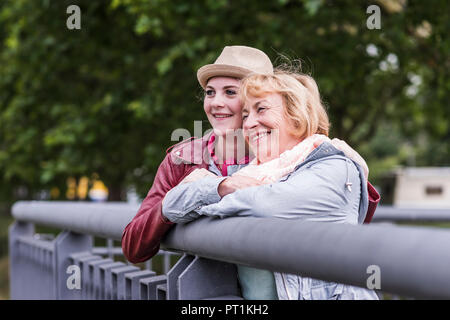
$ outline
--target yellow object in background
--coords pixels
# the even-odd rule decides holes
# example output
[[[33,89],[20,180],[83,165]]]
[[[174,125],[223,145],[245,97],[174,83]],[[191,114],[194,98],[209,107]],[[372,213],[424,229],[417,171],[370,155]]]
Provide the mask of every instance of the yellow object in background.
[[[108,189],[101,180],[96,180],[93,182],[93,186],[89,191],[89,197],[94,201],[106,201],[108,197]]]
[[[78,199],[86,199],[88,192],[89,179],[87,177],[83,177],[79,179],[77,191]]]
[[[50,191],[50,195],[51,199],[58,199],[60,195],[60,191],[59,188],[55,187],[53,187]]]
[[[76,179],[74,178],[68,178],[67,181],[67,185],[66,198],[70,200],[74,200],[76,196]]]
[[[78,181],[72,177],[67,179],[67,185],[66,198],[69,200],[73,200],[77,199],[82,200],[86,200],[89,195],[90,200],[97,201],[106,201],[108,197],[108,189],[102,181],[97,178],[99,178],[97,174],[93,174],[91,181],[88,177],[82,176]],[[52,197],[59,197],[59,191],[56,187],[51,190]],[[89,184],[93,184],[91,188],[89,188]]]

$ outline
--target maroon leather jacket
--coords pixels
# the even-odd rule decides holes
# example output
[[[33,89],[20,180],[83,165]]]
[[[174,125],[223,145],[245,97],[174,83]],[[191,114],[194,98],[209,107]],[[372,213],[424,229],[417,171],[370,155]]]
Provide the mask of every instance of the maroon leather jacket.
[[[132,220],[125,228],[122,237],[122,247],[125,257],[132,263],[136,263],[145,261],[151,258],[159,251],[161,239],[174,224],[165,218],[162,212],[162,201],[166,193],[180,182],[195,169],[200,168],[208,169],[208,156],[207,143],[209,136],[180,143],[170,148],[166,152],[166,156],[159,167],[152,186],[142,203],[136,215]],[[380,195],[368,181],[369,206],[364,223],[370,223],[380,199]]]

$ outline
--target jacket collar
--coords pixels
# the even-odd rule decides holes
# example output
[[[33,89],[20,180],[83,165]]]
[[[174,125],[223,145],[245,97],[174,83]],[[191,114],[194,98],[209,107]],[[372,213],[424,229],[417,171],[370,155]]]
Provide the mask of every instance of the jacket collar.
[[[172,162],[175,164],[191,164],[200,165],[209,163],[210,156],[208,151],[207,144],[213,133],[212,131],[199,139],[194,137],[183,141],[173,146],[167,150],[167,153],[170,153]]]
[[[359,164],[352,160],[346,157],[344,153],[336,148],[329,142],[324,142],[312,151],[305,161],[298,165],[294,170],[295,171],[309,163],[315,161],[319,161],[323,158],[330,157],[341,157],[346,159],[346,161],[351,161],[356,167],[359,173],[359,177],[361,182],[361,194],[360,201],[358,222],[362,224],[366,216],[369,203],[369,198],[367,186],[367,181],[364,175],[363,170]],[[347,173],[348,176],[348,170]]]
[[[329,156],[340,155],[345,157],[345,154],[341,151],[336,148],[329,142],[323,142],[308,155],[305,160],[302,164],[305,164],[309,162],[317,160],[321,158]]]
[[[195,164],[197,165],[213,163],[216,159],[214,155],[214,149],[212,149],[212,144],[215,138],[212,130],[211,132],[207,134],[200,138],[196,138],[194,137],[183,141],[169,148],[166,152],[171,154],[172,160],[176,165],[181,163],[188,164]],[[251,159],[254,156],[250,154],[250,157],[246,156],[235,163],[227,162],[228,165],[232,164],[239,165],[244,165],[248,163]]]

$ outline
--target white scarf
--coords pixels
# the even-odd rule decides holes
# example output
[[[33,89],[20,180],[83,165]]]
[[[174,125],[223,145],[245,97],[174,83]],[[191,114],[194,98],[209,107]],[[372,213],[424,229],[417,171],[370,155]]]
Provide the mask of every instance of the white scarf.
[[[314,144],[317,142],[331,141],[327,136],[319,134],[315,134],[303,140],[291,149],[285,151],[277,158],[258,165],[256,157],[246,167],[233,174],[233,176],[238,175],[251,177],[266,183],[272,183],[292,172],[298,165],[302,163],[315,148]]]

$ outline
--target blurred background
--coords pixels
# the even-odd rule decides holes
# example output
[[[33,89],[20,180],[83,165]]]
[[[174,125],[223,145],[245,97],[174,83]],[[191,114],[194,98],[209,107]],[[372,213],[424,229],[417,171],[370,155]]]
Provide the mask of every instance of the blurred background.
[[[10,214],[11,205],[17,200],[141,201],[151,186],[154,175],[169,146],[173,144],[171,133],[178,128],[185,128],[194,134],[194,121],[202,120],[204,132],[209,128],[202,106],[202,91],[196,79],[197,68],[214,61],[225,45],[248,45],[264,50],[276,65],[286,62],[286,58],[301,64],[302,70],[316,79],[332,122],[331,136],[343,139],[363,156],[370,168],[370,180],[382,194],[382,205],[408,205],[450,206],[450,80],[449,1],[378,0],[366,1],[342,0],[280,0],[266,1],[200,0],[196,1],[176,0],[1,0],[0,5],[0,299],[8,298],[7,230],[13,220]],[[80,29],[68,29],[66,23],[71,14],[66,11],[71,4],[80,7]],[[378,18],[366,10],[372,4],[380,9]],[[378,22],[379,28],[370,28]]]

